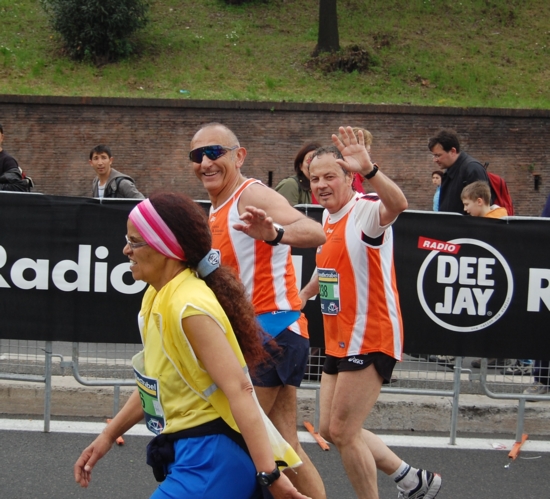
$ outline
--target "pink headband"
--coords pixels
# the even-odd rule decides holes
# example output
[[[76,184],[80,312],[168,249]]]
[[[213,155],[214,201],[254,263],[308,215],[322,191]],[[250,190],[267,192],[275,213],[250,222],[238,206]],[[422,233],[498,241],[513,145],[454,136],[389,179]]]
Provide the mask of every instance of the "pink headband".
[[[174,260],[185,260],[185,255],[174,234],[157,212],[149,199],[148,198],[136,205],[130,213],[129,218],[145,241],[154,249],[160,253]]]

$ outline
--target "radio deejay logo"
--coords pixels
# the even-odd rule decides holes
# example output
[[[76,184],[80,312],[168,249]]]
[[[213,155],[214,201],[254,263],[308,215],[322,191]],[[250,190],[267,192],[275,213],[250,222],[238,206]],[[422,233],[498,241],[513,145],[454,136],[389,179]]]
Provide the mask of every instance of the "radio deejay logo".
[[[473,332],[486,328],[500,319],[510,305],[514,289],[514,283],[511,269],[501,253],[489,244],[475,239],[463,238],[447,241],[441,241],[420,237],[418,243],[418,248],[430,251],[419,269],[417,281],[417,291],[420,302],[426,314],[437,324],[449,330],[460,332]]]
[[[93,262],[92,251],[92,245],[79,244],[77,260],[64,260],[57,262],[44,259],[21,258],[16,260],[8,270],[8,254],[4,247],[0,245],[0,288],[10,288],[14,286],[20,289],[28,290],[32,289],[43,290],[49,290],[52,285],[62,291],[94,292],[107,293],[109,281],[114,289],[120,293],[129,295],[141,292],[148,284],[142,281],[134,281],[131,272],[129,262],[121,263],[110,269],[108,263],[104,261],[109,255],[108,247],[100,246],[96,248],[94,254],[97,261]],[[11,280],[11,285],[7,280],[8,275]]]

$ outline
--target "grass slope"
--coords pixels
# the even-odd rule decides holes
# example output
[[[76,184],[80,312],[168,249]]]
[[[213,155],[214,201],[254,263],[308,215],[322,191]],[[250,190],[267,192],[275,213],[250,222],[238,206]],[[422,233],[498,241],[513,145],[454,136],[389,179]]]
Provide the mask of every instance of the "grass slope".
[[[38,0],[0,0],[0,93],[8,94],[102,96],[353,103],[375,103],[526,108],[550,108],[550,1],[539,0],[338,0],[340,42],[342,47],[357,44],[368,48],[378,63],[366,73],[324,73],[306,69],[305,65],[316,44],[318,24],[318,0],[271,0],[232,8],[220,0],[152,0],[150,25],[136,37],[141,53],[125,61],[100,67],[70,61],[63,57],[60,42],[50,28]]]

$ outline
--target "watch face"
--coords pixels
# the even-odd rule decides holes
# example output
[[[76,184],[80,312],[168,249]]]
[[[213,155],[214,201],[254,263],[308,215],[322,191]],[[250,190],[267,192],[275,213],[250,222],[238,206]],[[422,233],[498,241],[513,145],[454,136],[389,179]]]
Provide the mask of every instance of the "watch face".
[[[284,233],[284,229],[282,225],[275,223],[273,223],[273,227],[274,227],[277,233],[276,238],[270,241],[264,241],[268,244],[272,246],[277,246],[283,237]]]
[[[280,469],[276,468],[270,473],[262,472],[258,472],[256,476],[257,478],[258,483],[262,486],[267,487],[271,486],[280,476]]]
[[[268,476],[267,477],[265,473],[259,473],[257,478],[260,484],[260,485],[268,487],[271,483]]]

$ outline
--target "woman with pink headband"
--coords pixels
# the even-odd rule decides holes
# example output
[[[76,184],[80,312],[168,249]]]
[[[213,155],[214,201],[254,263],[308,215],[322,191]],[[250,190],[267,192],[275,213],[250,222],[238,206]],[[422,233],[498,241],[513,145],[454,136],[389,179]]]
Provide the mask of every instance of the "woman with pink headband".
[[[130,259],[133,278],[150,284],[144,296],[138,318],[144,349],[132,359],[138,387],[123,408],[98,437],[84,450],[74,466],[75,479],[83,488],[89,485],[93,467],[110,449],[117,438],[144,418],[148,428],[157,435],[148,445],[147,460],[160,484],[151,499],[186,498],[241,499],[269,497],[305,499],[278,468],[300,465],[299,458],[276,432],[260,409],[247,370],[267,361],[254,311],[240,283],[229,268],[220,266],[218,253],[211,249],[211,236],[206,217],[202,209],[188,197],[180,194],[158,193],[138,204],[129,215],[124,253]]]

